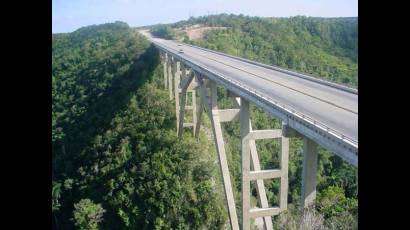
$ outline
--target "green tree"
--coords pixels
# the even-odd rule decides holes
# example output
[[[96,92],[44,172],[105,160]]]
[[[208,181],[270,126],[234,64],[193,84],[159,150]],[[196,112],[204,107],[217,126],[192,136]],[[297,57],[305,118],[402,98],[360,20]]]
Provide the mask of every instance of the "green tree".
[[[347,212],[356,215],[357,213],[358,203],[356,199],[352,198],[346,198],[343,189],[335,186],[331,186],[326,189],[320,193],[317,200],[318,208],[323,215],[327,218],[339,215],[342,213]]]
[[[94,230],[99,228],[99,224],[103,221],[103,215],[105,211],[100,204],[96,204],[94,203],[89,199],[83,199],[78,202],[79,203],[74,204],[73,220],[75,225],[78,229],[87,230]]]

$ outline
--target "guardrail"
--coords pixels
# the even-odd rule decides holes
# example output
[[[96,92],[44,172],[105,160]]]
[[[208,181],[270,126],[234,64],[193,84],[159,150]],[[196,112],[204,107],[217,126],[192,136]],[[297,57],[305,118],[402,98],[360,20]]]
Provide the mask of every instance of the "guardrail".
[[[343,141],[356,148],[358,148],[358,142],[351,138],[344,135],[340,132],[336,130],[329,127],[323,123],[316,120],[302,113],[297,111],[293,108],[285,105],[270,97],[262,94],[254,89],[250,88],[247,86],[239,82],[226,77],[201,65],[202,64],[194,63],[186,59],[176,52],[171,50],[176,50],[165,46],[165,45],[157,43],[158,42],[153,41],[154,44],[159,47],[166,51],[171,53],[179,59],[192,64],[199,67],[204,70],[211,73],[220,78],[236,86],[245,90],[245,91],[254,95],[270,104],[279,108],[287,113],[291,114],[296,117],[314,126],[323,131],[343,140]]]

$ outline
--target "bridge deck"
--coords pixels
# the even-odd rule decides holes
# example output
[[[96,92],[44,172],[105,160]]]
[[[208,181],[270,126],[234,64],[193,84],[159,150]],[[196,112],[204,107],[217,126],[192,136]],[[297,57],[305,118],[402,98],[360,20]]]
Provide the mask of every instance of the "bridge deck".
[[[176,52],[183,48],[184,53],[180,53],[180,55],[213,71],[218,73],[223,76],[234,80],[258,92],[318,121],[352,139],[358,143],[358,95],[354,93],[349,92],[319,83],[271,69],[263,67],[230,57],[186,45],[178,46],[178,42],[154,38],[153,40]]]

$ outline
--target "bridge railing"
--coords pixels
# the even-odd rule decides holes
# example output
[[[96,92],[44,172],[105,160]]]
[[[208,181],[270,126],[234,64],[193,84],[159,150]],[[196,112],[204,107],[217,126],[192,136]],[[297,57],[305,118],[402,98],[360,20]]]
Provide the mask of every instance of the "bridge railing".
[[[219,75],[222,78],[242,88],[247,91],[248,91],[261,98],[279,107],[289,113],[293,114],[293,115],[310,123],[310,124],[322,129],[322,130],[332,134],[339,137],[343,140],[349,142],[353,145],[357,145],[358,143],[353,139],[344,135],[336,130],[329,127],[323,123],[316,120],[302,113],[297,111],[291,107],[283,104],[274,99],[259,92],[241,83],[223,76]]]

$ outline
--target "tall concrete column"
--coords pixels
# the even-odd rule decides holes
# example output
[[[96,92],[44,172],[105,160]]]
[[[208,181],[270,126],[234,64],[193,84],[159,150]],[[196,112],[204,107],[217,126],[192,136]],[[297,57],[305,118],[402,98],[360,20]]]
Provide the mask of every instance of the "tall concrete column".
[[[167,74],[168,80],[168,85],[169,95],[170,99],[173,99],[173,95],[171,94],[173,94],[172,91],[173,93],[172,87],[173,89],[172,83],[173,73],[172,69],[173,61],[174,61],[172,56],[169,56],[168,59],[168,76]]]
[[[169,83],[171,85],[169,93],[170,93],[170,98],[171,100],[174,99],[175,90],[174,83],[176,76],[177,68],[177,64],[178,62],[174,57],[171,65],[171,74],[172,72]]]
[[[241,177],[242,187],[242,193],[241,197],[242,207],[242,230],[249,230],[250,228],[250,180],[249,176],[250,172],[250,150],[249,139],[245,138],[250,132],[249,120],[250,120],[249,106],[249,102],[241,98],[240,117],[241,143],[241,147],[242,151],[241,156],[242,160],[241,167],[242,168],[241,172],[242,178]]]
[[[201,76],[196,76],[199,87],[198,89],[202,102],[206,108],[211,121],[215,142],[219,160],[225,193],[225,197],[227,202],[228,210],[230,221],[231,226],[233,230],[238,230],[239,228],[234,197],[231,183],[229,170],[225,152],[224,143],[217,104],[217,100],[216,85],[214,82],[210,82],[211,94],[211,101],[207,100],[209,99],[207,91],[205,87],[204,80]]]
[[[194,88],[192,91],[192,106],[193,122],[192,120],[193,124],[193,136],[195,136],[197,127],[196,128],[197,122],[197,104],[196,95],[196,91]]]
[[[167,80],[168,82],[167,77],[168,72],[167,69],[168,62],[167,57],[167,53],[164,52],[162,56],[163,69],[164,81],[164,87],[166,90],[167,86]]]
[[[199,102],[197,108],[196,122],[195,126],[195,130],[194,137],[197,138],[199,137],[199,131],[200,131],[202,115],[203,111],[203,107],[202,103]]]
[[[289,138],[288,138],[283,135],[283,128],[287,125],[284,123],[282,123],[282,127],[281,148],[280,167],[282,172],[283,172],[280,180],[280,188],[279,195],[280,199],[279,204],[281,211],[283,211],[287,209],[287,205],[288,199],[287,201],[288,189],[288,171],[289,151]]]
[[[313,141],[304,136],[303,160],[302,184],[301,201],[301,208],[305,208],[313,204],[315,200],[316,196],[316,187],[317,165],[317,144]]]
[[[175,103],[176,115],[176,123],[177,135],[179,132],[179,123],[180,115],[179,117],[180,105],[179,93],[180,87],[179,88],[180,80],[180,62],[176,61],[175,64],[176,69],[175,73],[174,82]]]

